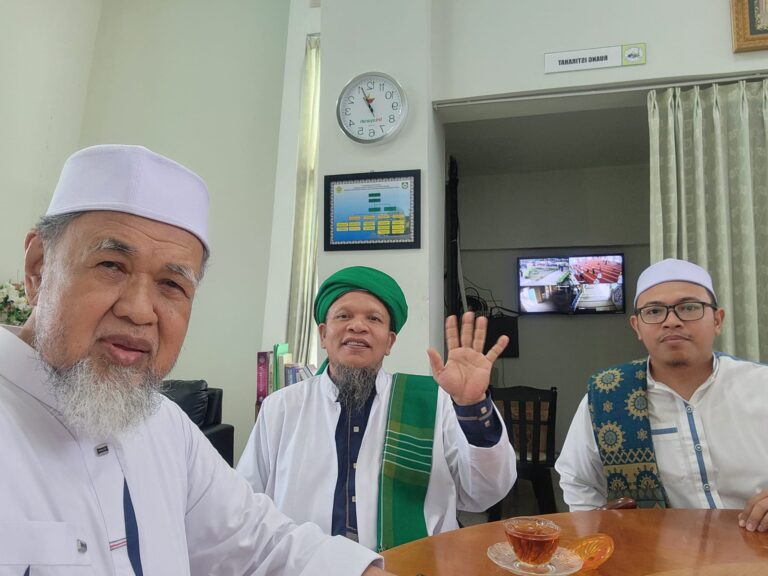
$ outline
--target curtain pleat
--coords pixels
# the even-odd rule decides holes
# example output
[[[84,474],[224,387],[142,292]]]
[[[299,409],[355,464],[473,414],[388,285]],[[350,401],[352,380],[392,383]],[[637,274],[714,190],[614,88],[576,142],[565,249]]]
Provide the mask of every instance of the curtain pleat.
[[[308,365],[315,356],[315,332],[312,310],[313,299],[316,289],[316,264],[318,227],[316,183],[316,167],[318,144],[318,136],[320,77],[320,37],[308,36],[306,45],[304,73],[302,83],[299,152],[298,157],[297,179],[288,317],[287,338],[294,362]]]
[[[685,89],[677,88],[649,92],[648,99],[650,154],[651,261],[671,257],[687,259],[702,265],[712,274],[720,306],[726,311],[726,321],[717,345],[723,351],[753,360],[768,359],[768,299],[758,297],[768,284],[768,80]]]

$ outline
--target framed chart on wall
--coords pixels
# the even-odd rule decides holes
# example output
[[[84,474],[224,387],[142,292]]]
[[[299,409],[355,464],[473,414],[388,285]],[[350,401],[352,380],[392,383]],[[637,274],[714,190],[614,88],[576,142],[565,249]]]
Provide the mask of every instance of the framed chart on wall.
[[[733,51],[738,52],[768,49],[768,0],[731,0],[731,11]]]
[[[420,170],[402,170],[396,171],[330,175],[324,177],[324,247],[326,251],[420,248]]]

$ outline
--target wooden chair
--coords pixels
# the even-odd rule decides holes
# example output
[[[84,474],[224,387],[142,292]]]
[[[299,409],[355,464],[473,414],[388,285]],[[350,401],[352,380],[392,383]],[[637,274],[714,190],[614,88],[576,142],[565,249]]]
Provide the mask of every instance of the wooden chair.
[[[518,479],[531,480],[538,505],[540,514],[557,513],[551,471],[555,462],[555,434],[557,387],[552,387],[548,390],[524,386],[492,388],[491,395],[503,418],[511,442],[517,455],[517,467]],[[502,500],[488,510],[490,521],[501,519]]]

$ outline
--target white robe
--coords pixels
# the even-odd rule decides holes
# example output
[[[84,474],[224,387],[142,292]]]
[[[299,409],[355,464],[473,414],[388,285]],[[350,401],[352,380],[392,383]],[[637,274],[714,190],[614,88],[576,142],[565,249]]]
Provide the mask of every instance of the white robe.
[[[46,377],[33,349],[4,329],[0,329],[0,522],[0,576],[21,576],[31,564],[31,576],[133,575],[124,546],[110,553],[110,543],[124,538],[123,483],[127,480],[138,526],[141,562],[145,576],[238,575],[361,574],[372,561],[381,562],[375,554],[341,537],[329,538],[311,523],[297,526],[275,508],[266,496],[253,494],[247,482],[224,462],[199,430],[174,403],[164,398],[159,410],[134,432],[122,438],[88,438],[68,429],[55,412],[56,401],[46,383]],[[98,456],[94,447],[107,443],[107,455]]]
[[[265,399],[246,448],[238,464],[238,470],[249,480],[255,492],[264,492],[274,500],[278,508],[298,522],[312,521],[327,533],[331,532],[333,500],[338,473],[335,432],[341,409],[336,400],[336,390],[327,372],[273,393]],[[494,446],[485,448],[470,445],[460,427],[449,395],[440,389],[438,393],[432,467],[424,508],[426,525],[429,535],[458,528],[456,510],[483,511],[502,499],[510,490],[516,478],[516,459],[505,430],[500,441]],[[376,379],[376,393],[361,446],[356,468],[355,491],[359,542],[368,548],[375,549],[379,478],[392,377],[382,369]]]
[[[747,500],[761,490],[768,489],[768,366],[723,356],[714,360],[712,376],[697,389],[688,402],[663,383],[648,379],[648,396],[651,431],[660,476],[671,506],[677,508],[743,508]],[[577,410],[556,466],[566,502],[572,511],[591,509],[605,504],[607,491],[606,481],[594,436],[586,396]]]

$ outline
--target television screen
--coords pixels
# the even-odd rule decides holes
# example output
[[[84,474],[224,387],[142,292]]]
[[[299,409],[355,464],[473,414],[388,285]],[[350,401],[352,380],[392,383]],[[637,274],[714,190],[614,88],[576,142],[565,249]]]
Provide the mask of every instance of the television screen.
[[[623,254],[601,254],[584,256],[518,258],[519,298],[519,311],[524,314],[548,313],[569,314],[625,313]]]

